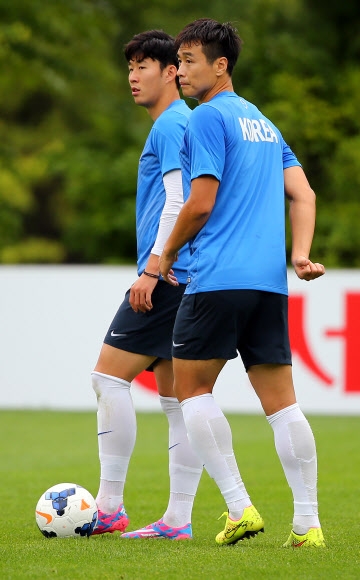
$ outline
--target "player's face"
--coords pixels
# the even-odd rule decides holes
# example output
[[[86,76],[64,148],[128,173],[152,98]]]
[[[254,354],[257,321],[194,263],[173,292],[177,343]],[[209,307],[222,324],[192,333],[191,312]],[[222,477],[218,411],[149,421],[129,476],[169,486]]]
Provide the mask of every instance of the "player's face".
[[[146,58],[140,61],[133,59],[129,61],[129,82],[135,103],[150,109],[156,105],[160,98],[165,84],[164,79],[163,71],[161,71],[159,61]]]
[[[208,62],[200,44],[198,45],[193,44],[189,45],[181,45],[178,51],[179,66],[178,73],[181,88],[184,96],[197,99],[200,103],[210,99],[217,81],[216,68],[216,61],[211,64]]]

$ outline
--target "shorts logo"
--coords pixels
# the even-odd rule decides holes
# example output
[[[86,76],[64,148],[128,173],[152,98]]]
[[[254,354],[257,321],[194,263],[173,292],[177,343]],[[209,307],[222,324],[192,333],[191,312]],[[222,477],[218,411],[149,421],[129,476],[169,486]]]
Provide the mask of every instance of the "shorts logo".
[[[181,343],[175,344],[177,343],[173,342],[173,347],[177,347],[184,346],[185,343]]]
[[[120,334],[114,333],[113,329],[111,332],[111,336],[114,337],[126,337],[127,335],[123,333],[118,333]]]

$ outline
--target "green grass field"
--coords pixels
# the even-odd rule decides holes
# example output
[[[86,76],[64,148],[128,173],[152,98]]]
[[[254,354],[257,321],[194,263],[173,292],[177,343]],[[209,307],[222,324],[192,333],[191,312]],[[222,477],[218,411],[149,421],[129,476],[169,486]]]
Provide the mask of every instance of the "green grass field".
[[[213,539],[223,526],[224,520],[216,521],[226,508],[217,487],[207,474],[203,474],[193,513],[194,541],[178,542],[152,540],[122,541],[118,534],[76,539],[45,539],[36,527],[34,515],[35,506],[40,495],[53,484],[67,481],[79,483],[96,496],[99,474],[95,413],[75,413],[24,411],[0,411],[1,447],[1,464],[0,494],[1,500],[0,579],[60,579],[139,580],[157,578],[176,580],[219,579],[229,580],[233,578],[256,579],[360,579],[360,505],[359,500],[360,456],[359,451],[360,417],[309,417],[317,442],[319,467],[319,492],[320,514],[327,547],[323,550],[288,550],[281,547],[290,532],[292,516],[292,499],[274,449],[271,429],[262,416],[230,415],[229,419],[233,429],[235,450],[244,480],[253,501],[265,520],[265,533],[232,546],[218,547]],[[164,512],[168,501],[167,420],[162,414],[138,414],[138,442],[131,462],[125,492],[125,505],[131,519],[129,530],[157,520]]]

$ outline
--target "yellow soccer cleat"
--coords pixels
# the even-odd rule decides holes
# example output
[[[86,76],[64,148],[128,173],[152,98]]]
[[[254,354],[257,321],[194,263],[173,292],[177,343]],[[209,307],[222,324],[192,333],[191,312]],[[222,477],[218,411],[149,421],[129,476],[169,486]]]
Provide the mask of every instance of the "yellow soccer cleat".
[[[222,545],[234,544],[246,538],[250,539],[252,537],[258,534],[259,531],[264,532],[264,522],[257,510],[252,505],[244,509],[243,516],[237,521],[230,519],[227,512],[225,512],[219,517],[227,516],[225,529],[216,536],[215,540],[217,544]]]
[[[283,547],[303,548],[312,547],[318,548],[322,548],[326,547],[323,535],[321,528],[310,528],[308,532],[303,535],[298,535],[292,530],[289,537],[285,544],[283,544]]]

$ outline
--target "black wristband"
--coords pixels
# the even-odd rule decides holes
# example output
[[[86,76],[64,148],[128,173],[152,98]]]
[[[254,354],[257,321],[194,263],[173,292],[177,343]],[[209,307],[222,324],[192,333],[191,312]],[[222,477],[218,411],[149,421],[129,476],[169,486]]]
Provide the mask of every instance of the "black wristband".
[[[152,278],[159,279],[160,277],[159,275],[147,272],[144,269],[143,274],[145,275]]]

